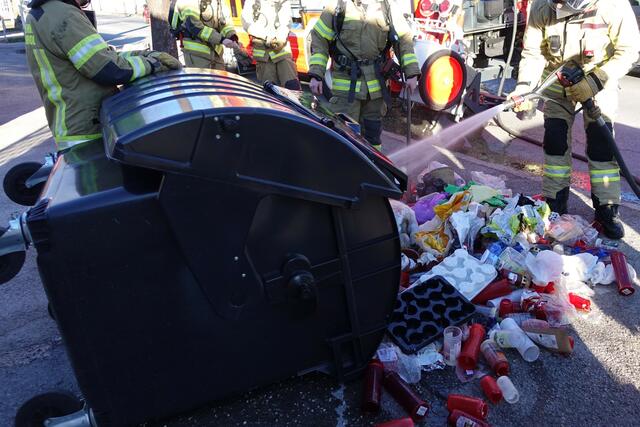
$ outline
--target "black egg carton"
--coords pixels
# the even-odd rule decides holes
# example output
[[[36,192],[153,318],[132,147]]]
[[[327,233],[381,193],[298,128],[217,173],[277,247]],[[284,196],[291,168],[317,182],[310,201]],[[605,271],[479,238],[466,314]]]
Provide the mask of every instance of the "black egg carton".
[[[475,314],[475,306],[459,293],[447,280],[440,276],[435,276],[404,291],[398,295],[388,328],[389,335],[401,349],[405,353],[410,354],[415,353],[439,337],[446,327],[459,325],[470,319]]]

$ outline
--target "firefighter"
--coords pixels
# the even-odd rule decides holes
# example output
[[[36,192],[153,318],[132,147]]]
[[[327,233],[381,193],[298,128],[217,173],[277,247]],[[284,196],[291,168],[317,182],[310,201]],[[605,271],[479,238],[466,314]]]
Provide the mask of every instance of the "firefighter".
[[[617,102],[619,79],[627,73],[637,59],[640,37],[634,14],[627,0],[534,0],[529,14],[519,71],[518,81],[514,94],[528,93],[543,79],[556,69],[569,62],[584,69],[586,77],[574,86],[564,88],[556,82],[543,93],[551,99],[544,105],[544,162],[543,193],[552,210],[562,214],[567,212],[571,171],[571,132],[577,105],[593,97],[609,128],[613,131],[613,123]],[[624,229],[619,219],[618,209],[621,195],[619,167],[600,127],[589,114],[583,114],[584,119],[593,205],[595,209],[595,218],[603,227],[605,235],[614,240],[624,237]],[[530,100],[516,106],[515,111],[526,111],[535,108]]]
[[[225,64],[223,58],[224,47],[231,48],[237,48],[238,39],[227,7],[222,0],[180,0],[172,3],[169,14],[169,20],[172,32],[180,38],[185,63],[186,67],[208,68],[220,70],[225,70]]]
[[[288,38],[292,22],[291,6],[289,0],[245,0],[241,17],[243,27],[250,37],[253,50],[253,56],[256,61],[256,71],[259,82],[269,81],[289,89],[298,90],[302,89],[298,79],[296,67],[292,57],[291,49]]]
[[[32,0],[25,26],[25,42],[28,65],[33,76],[44,105],[47,119],[59,152],[82,143],[98,140],[102,137],[99,116],[99,111],[102,100],[117,91],[117,86],[158,71],[181,68],[180,62],[169,54],[152,51],[145,51],[120,54],[110,49],[82,10],[91,1],[71,0]]]
[[[414,52],[412,33],[405,18],[399,13],[400,7],[392,0],[338,0],[336,4],[326,6],[311,33],[310,84],[311,91],[318,96],[323,93],[323,81],[328,61],[332,60],[331,74],[332,94],[330,101],[332,110],[337,113],[345,113],[361,123],[364,137],[377,149],[381,148],[382,123],[381,118],[387,94],[385,80],[381,72],[381,68],[386,59],[389,47],[393,46],[407,80],[407,84],[413,91],[417,86],[417,78],[420,73],[418,61]]]

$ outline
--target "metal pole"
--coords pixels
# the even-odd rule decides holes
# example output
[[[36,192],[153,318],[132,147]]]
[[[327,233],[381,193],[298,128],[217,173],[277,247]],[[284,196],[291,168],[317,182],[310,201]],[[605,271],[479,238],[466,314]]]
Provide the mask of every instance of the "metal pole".
[[[4,19],[0,14],[0,20],[2,23],[2,27],[3,35],[5,43],[8,43],[8,39],[6,31],[6,26],[4,20]]]

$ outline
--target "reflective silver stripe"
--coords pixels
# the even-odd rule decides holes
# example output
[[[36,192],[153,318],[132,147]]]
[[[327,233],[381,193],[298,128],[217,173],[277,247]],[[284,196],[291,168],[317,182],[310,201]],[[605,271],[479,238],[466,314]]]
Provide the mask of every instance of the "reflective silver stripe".
[[[79,69],[99,51],[108,48],[106,43],[99,34],[92,34],[79,42],[70,50],[68,56],[76,68]]]
[[[131,66],[133,70],[132,76],[130,82],[138,78],[147,74],[146,70],[145,61],[141,58],[137,56],[129,56],[125,58]]]

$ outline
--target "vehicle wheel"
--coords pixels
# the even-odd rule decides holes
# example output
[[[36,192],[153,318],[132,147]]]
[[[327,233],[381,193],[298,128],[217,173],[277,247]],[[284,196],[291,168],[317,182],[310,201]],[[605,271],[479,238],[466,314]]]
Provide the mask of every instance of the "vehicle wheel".
[[[21,251],[17,252],[13,252],[0,256],[0,285],[8,282],[16,276],[21,269],[24,264],[26,255],[26,251]]]
[[[83,406],[83,402],[70,392],[60,391],[54,391],[35,396],[26,402],[18,409],[15,419],[15,427],[43,427],[44,423],[48,418],[65,416],[81,410]]]
[[[16,165],[7,172],[3,181],[3,187],[5,192],[9,199],[18,204],[26,206],[33,206],[36,202],[44,186],[44,182],[31,188],[26,188],[26,180],[30,177],[42,167],[42,164],[35,162],[27,162]]]

